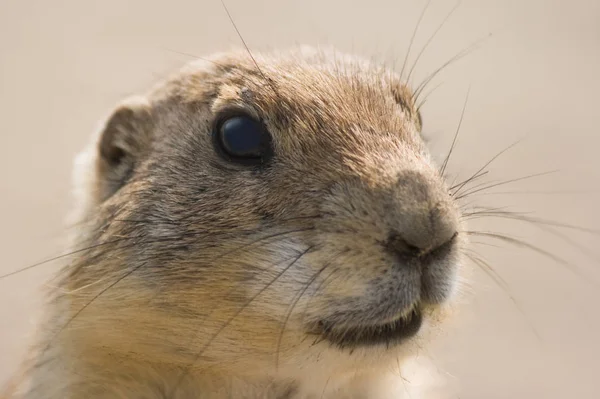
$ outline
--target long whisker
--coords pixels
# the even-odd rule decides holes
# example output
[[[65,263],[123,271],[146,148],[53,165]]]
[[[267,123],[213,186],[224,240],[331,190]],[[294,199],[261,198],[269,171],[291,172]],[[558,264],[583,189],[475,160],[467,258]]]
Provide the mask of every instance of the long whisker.
[[[295,259],[264,286],[237,310],[234,315],[227,320],[209,339],[202,347],[188,367],[183,372],[179,379],[177,384],[174,385],[173,391],[175,390],[187,375],[192,366],[193,366],[204,352],[223,330],[229,326],[234,319],[238,316],[249,306],[253,303],[256,298],[264,292],[289,270],[294,264],[315,247],[311,246],[299,254]],[[172,397],[173,392],[167,396]]]
[[[463,215],[464,216],[476,215],[483,212],[505,212],[515,214],[526,214],[526,212],[516,212],[508,211],[509,207],[508,206],[496,207],[481,206],[475,205],[477,206],[461,206],[461,210],[465,212]],[[466,209],[472,209],[472,212],[466,212]]]
[[[276,370],[279,366],[279,361],[281,346],[286,327],[288,322],[295,307],[300,300],[304,294],[312,284],[321,274],[324,271],[328,268],[333,261],[333,259],[328,262],[317,271],[313,275],[305,285],[298,295],[295,296],[289,309],[287,313],[280,332],[277,343],[276,360],[275,358]]]
[[[475,231],[464,231],[468,235],[472,235],[491,238],[515,245],[515,246],[529,249],[550,259],[568,268],[573,273],[590,284],[592,281],[596,288],[599,282],[596,282],[594,277],[588,276],[579,268],[560,257],[553,254],[533,244],[498,233]]]
[[[550,227],[549,226],[566,228],[596,235],[600,235],[600,231],[558,222],[554,221],[527,217],[520,214],[516,214],[508,212],[488,212],[482,211],[480,212],[474,212],[475,216],[469,218],[492,217],[504,218],[521,221],[529,223],[541,230],[551,234],[557,237],[578,250],[587,257],[595,261],[600,261],[599,255],[593,252],[586,247],[580,244],[569,237]]]
[[[541,340],[541,336],[535,327],[530,323],[528,318],[526,314],[512,293],[507,282],[491,267],[491,265],[482,258],[474,254],[464,253],[470,259],[484,271],[498,286],[504,290],[507,295],[528,323],[533,332],[539,340]]]
[[[412,34],[406,54],[402,67],[399,78],[402,79],[403,73],[405,69],[414,41],[422,20],[432,0],[428,0],[423,9],[416,24]]]
[[[95,295],[91,299],[69,318],[65,324],[61,326],[59,330],[55,333],[48,344],[45,348],[43,352],[45,353],[50,347],[54,342],[54,341],[73,321],[77,317],[97,299],[107,291],[115,286],[126,278],[131,275],[138,270],[146,265],[148,263],[141,263],[141,264],[133,268],[122,275],[113,282],[101,290]]]
[[[567,236],[559,232],[552,228],[545,226],[536,225],[536,227],[553,235],[561,239],[568,244],[577,249],[586,256],[591,259],[597,262],[600,262],[600,258],[597,253],[594,253],[584,246],[573,240]]]
[[[479,215],[483,213],[492,212],[496,212],[500,213],[505,212],[509,214],[526,214],[524,213],[519,213],[507,211],[508,207],[479,207],[477,206],[473,207],[461,206],[461,211],[463,212],[461,216],[462,218],[469,219],[475,218]],[[472,211],[466,211],[466,208],[473,209]]]
[[[459,186],[453,193],[453,195],[457,195],[463,187],[471,181],[472,181],[474,177],[478,175],[484,170],[493,162],[499,157],[506,152],[513,148],[518,144],[522,141],[521,140],[517,140],[517,141],[507,147],[499,152],[494,156],[479,169],[469,178],[466,180],[461,184]],[[453,189],[452,187],[451,190]]]
[[[265,240],[266,239],[274,238],[286,235],[292,233],[296,233],[310,231],[314,230],[313,226],[308,228],[303,228],[285,232],[272,234],[252,241],[224,254],[219,255],[215,258],[213,260],[219,259],[223,257],[231,255],[256,244]]]
[[[226,13],[238,36],[253,62],[256,67],[258,71],[268,84],[276,95],[278,95],[278,92],[271,79],[267,78],[267,77],[262,70],[259,65],[249,48],[246,42],[233,19],[229,10],[224,1],[225,0],[221,0],[221,3]]]
[[[462,194],[456,197],[457,200],[464,198],[471,195],[491,188],[500,186],[515,182],[543,176],[559,172],[559,170],[553,170],[545,172],[533,174],[518,178],[512,179],[497,183],[492,184],[476,189],[468,190]]]
[[[490,172],[488,171],[484,171],[477,173],[459,183],[454,184],[454,180],[453,183],[449,189],[449,191],[451,191],[457,187],[458,187],[464,184],[468,184],[488,174]],[[452,195],[454,194],[453,192]]]
[[[443,70],[450,65],[464,57],[468,55],[478,48],[481,43],[490,38],[492,35],[491,33],[486,36],[477,40],[456,54],[440,67],[434,71],[420,84],[417,87],[414,91],[414,96],[415,102],[419,97],[423,90],[427,85],[432,80]]]
[[[430,96],[440,87],[445,83],[443,81],[439,83],[426,93],[421,101],[417,104],[416,109],[417,107],[417,111],[420,111],[421,109],[425,104]]]
[[[574,191],[559,191],[561,190],[553,191],[520,191],[501,191],[484,193],[478,194],[482,196],[501,195],[592,195],[599,194],[596,192]]]
[[[410,78],[421,57],[426,50],[437,34],[443,27],[460,5],[461,1],[459,0],[446,16],[438,27],[434,32],[428,39],[418,54],[413,64],[408,73],[406,81],[410,81]]]
[[[470,243],[471,244],[481,245],[486,246],[497,248],[502,248],[498,245],[492,244],[487,242],[479,241],[475,241],[471,240]]]
[[[600,230],[565,223],[556,221],[533,217],[524,216],[522,213],[502,212],[491,210],[483,210],[485,211],[473,212],[472,215],[479,217],[504,218],[528,222],[532,224],[538,224],[565,228],[600,236]]]
[[[440,175],[443,176],[452,153],[455,146],[456,142],[463,120],[468,100],[470,91],[470,86],[466,94],[458,125],[449,151],[444,161],[440,171]]]
[[[488,185],[497,183],[502,181],[495,179],[496,180],[491,180],[482,182],[471,186],[467,189],[470,190],[468,191],[483,187]],[[454,197],[455,199],[459,199],[455,196]]]
[[[337,273],[338,269],[334,269],[333,271],[323,278],[321,282],[315,287],[314,291],[311,295],[305,307],[303,314],[302,319],[304,319],[306,315],[311,303],[315,296],[335,280],[331,278]]]
[[[141,237],[120,237],[108,241],[92,245],[62,254],[36,263],[7,273],[0,275],[0,280],[52,262],[98,248],[123,241],[134,240],[139,240]],[[120,248],[128,248],[140,245],[158,242],[163,242],[162,239],[177,240],[182,237],[165,237],[157,240],[141,241],[126,245]],[[298,220],[305,220],[318,219],[321,215],[311,216],[304,216],[279,220],[277,222],[286,222]],[[277,233],[257,240],[259,240],[277,237],[284,234],[307,231],[311,230],[313,228],[308,228],[304,229],[300,229],[287,232]],[[116,222],[137,223],[145,223],[148,221],[140,220],[133,220],[117,219]],[[196,234],[207,233],[206,229],[201,231],[193,232]],[[253,245],[256,241],[246,244],[246,246]],[[254,233],[256,229],[246,231],[250,233]]]
[[[327,388],[329,384],[332,377],[330,376],[327,380],[322,391],[320,399],[323,399]]]
[[[1,279],[15,275],[45,264],[71,256],[101,247],[107,245],[115,243],[129,239],[130,238],[120,238],[113,240],[102,243],[97,244],[83,248],[53,257],[45,260],[13,271],[2,275],[0,275],[0,279]]]

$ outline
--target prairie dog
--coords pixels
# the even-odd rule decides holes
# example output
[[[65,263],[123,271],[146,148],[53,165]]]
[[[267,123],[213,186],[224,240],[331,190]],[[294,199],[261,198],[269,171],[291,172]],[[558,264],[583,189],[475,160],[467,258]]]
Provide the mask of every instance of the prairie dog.
[[[466,244],[459,208],[420,136],[422,121],[410,89],[391,71],[360,58],[304,47],[286,52],[254,54],[236,50],[193,62],[142,96],[127,99],[115,109],[76,162],[76,208],[73,216],[80,224],[71,247],[78,252],[63,269],[56,292],[52,296],[28,377],[31,382],[13,397],[33,398],[250,398],[389,398],[390,375],[429,338],[448,313],[462,272],[462,250]]]

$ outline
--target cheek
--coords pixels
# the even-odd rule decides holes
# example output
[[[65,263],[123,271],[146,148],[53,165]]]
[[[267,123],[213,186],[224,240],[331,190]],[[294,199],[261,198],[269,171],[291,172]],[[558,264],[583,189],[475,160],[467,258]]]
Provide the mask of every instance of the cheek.
[[[260,263],[264,269],[248,273],[244,283],[244,300],[253,302],[252,309],[257,312],[262,312],[263,317],[287,324],[290,330],[304,330],[305,323],[319,319],[335,310],[335,302],[344,303],[346,298],[357,297],[361,298],[370,296],[378,280],[378,276],[385,274],[384,268],[374,267],[377,263],[364,254],[337,254],[326,247],[310,251],[311,246],[303,243],[299,240],[288,240],[284,242],[270,244],[261,250],[261,256],[255,258],[255,262]]]
[[[249,302],[253,302],[253,307],[267,317],[279,320],[286,315],[287,309],[293,306],[297,297],[301,295],[309,295],[314,282],[314,271],[312,266],[314,262],[313,254],[309,252],[309,247],[296,238],[285,237],[278,239],[272,239],[261,248],[248,251],[247,259],[244,265],[240,265],[239,269],[245,276],[241,289],[244,293],[244,299]]]

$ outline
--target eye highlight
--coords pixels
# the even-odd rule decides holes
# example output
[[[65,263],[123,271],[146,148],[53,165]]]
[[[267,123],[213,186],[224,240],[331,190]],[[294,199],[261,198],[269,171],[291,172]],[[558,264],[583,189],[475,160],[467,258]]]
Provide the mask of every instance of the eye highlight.
[[[214,140],[219,153],[227,160],[231,162],[246,165],[258,165],[263,164],[269,160],[273,153],[271,136],[267,130],[263,123],[243,113],[238,113],[229,115],[220,119],[216,124],[213,133]]]

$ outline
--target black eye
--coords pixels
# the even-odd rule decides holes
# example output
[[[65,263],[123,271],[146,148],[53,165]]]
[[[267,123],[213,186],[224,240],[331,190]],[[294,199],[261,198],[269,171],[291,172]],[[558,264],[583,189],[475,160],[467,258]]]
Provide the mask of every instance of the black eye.
[[[269,159],[272,154],[272,150],[271,137],[264,124],[247,115],[240,114],[223,118],[216,124],[214,135],[218,149],[229,161],[244,164],[254,165],[264,163]]]

